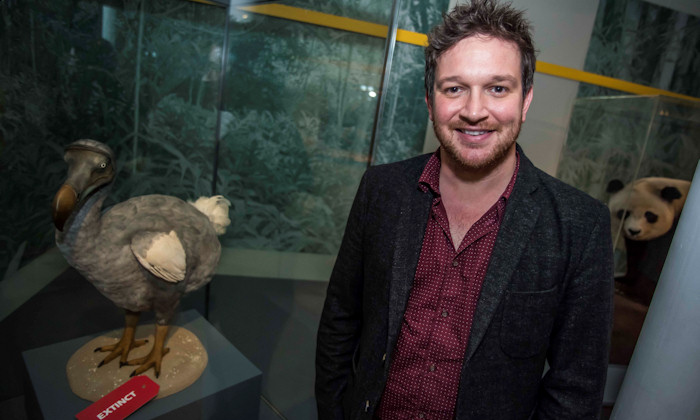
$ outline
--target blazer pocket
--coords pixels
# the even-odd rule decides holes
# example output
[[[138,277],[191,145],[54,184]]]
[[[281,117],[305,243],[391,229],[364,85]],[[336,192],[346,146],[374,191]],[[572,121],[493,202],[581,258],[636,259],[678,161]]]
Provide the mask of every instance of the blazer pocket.
[[[500,341],[502,350],[508,355],[515,358],[526,358],[534,356],[544,351],[548,342],[556,312],[558,296],[556,286],[548,290],[529,292],[520,292],[506,291],[500,331]]]

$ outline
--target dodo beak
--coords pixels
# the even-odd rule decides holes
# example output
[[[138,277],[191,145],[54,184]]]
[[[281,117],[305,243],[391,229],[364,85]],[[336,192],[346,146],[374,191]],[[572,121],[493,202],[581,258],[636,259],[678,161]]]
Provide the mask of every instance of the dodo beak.
[[[53,219],[55,225],[58,230],[62,231],[65,223],[75,207],[77,201],[78,195],[73,187],[64,183],[55,196],[52,203]]]

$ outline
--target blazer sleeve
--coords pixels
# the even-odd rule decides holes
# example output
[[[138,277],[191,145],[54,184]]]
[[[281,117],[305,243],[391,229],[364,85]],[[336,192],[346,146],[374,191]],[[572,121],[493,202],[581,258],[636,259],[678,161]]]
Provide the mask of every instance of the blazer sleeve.
[[[352,206],[339,252],[329,283],[317,335],[315,391],[319,420],[343,419],[342,401],[352,370],[352,359],[358,343],[362,319],[363,261],[363,232],[367,201],[367,173],[362,179]]]
[[[597,218],[586,242],[582,241],[583,247],[573,261],[559,313],[556,320],[548,354],[549,369],[543,378],[538,404],[533,419],[599,419],[608,366],[613,304],[613,258],[609,211],[601,203],[597,210]]]

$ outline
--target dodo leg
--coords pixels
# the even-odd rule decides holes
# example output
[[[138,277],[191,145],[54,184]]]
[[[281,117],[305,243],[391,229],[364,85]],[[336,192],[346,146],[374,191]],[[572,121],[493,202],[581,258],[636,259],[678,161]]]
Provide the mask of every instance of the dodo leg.
[[[169,348],[165,348],[164,345],[168,330],[168,325],[156,324],[155,342],[151,351],[147,356],[140,358],[128,361],[128,365],[141,365],[130,375],[133,376],[138,375],[143,373],[152,367],[154,368],[156,378],[158,378],[160,373],[161,367],[162,357],[169,352]]]
[[[140,314],[137,312],[126,311],[125,320],[125,327],[121,338],[116,344],[99,347],[95,349],[95,352],[112,352],[97,366],[100,367],[120,356],[120,367],[126,365],[129,352],[134,348],[144,345],[148,340],[134,340],[135,330]]]

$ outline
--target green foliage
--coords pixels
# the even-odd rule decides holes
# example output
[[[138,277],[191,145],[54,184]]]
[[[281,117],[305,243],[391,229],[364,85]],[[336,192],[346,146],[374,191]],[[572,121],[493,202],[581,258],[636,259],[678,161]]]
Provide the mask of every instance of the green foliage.
[[[232,225],[222,240],[226,246],[333,254],[337,251],[355,190],[366,165],[377,99],[368,96],[368,88],[379,90],[384,50],[384,39],[258,15],[232,23],[224,97],[224,112],[218,115],[220,66],[215,50],[223,44],[225,10],[181,0],[124,0],[110,3],[88,0],[69,3],[29,0],[21,2],[0,2],[0,176],[7,181],[0,184],[3,197],[0,240],[0,270],[18,255],[24,263],[54,244],[49,204],[65,175],[62,147],[78,138],[92,138],[107,143],[117,154],[118,177],[106,206],[140,194],[163,193],[189,199],[213,193],[214,167],[218,167],[215,191],[232,200]],[[398,48],[383,125],[392,129],[379,137],[384,162],[419,154],[426,123],[422,92],[422,48],[403,44]],[[386,25],[392,1],[298,0],[285,4]],[[446,0],[406,4],[401,12],[401,27],[421,31],[446,7]],[[215,157],[216,118],[222,119],[220,153]],[[100,37],[104,28],[113,30],[114,36]],[[112,10],[112,18],[105,17],[105,6]]]
[[[697,76],[700,71],[700,17],[689,15],[661,6],[640,0],[600,0],[599,7],[584,68],[587,71],[676,92],[696,97],[700,97],[700,80]],[[584,97],[607,95],[606,89],[591,85],[581,85],[579,95]]]
[[[284,4],[287,5],[350,18],[383,24],[388,22],[392,6],[392,0],[354,0],[350,1],[346,0],[285,0]]]
[[[700,132],[700,107],[690,102],[673,100],[661,97],[609,97],[605,98],[581,98],[577,100],[572,113],[567,140],[557,174],[559,178],[587,192],[598,199],[606,201],[607,197],[605,190],[610,180],[618,179],[626,183],[642,177],[659,176],[691,180],[700,154],[700,144],[694,140]]]
[[[700,129],[699,108],[696,104],[659,97],[640,97],[624,96],[618,92],[596,86],[581,84],[570,122],[569,132],[559,169],[559,177],[602,200],[606,200],[605,187],[611,179],[620,179],[625,183],[644,176],[661,176],[691,180],[700,154],[700,145],[697,140]],[[698,18],[638,0],[601,0],[584,69],[591,72],[694,96],[700,96],[700,86],[697,75],[700,70],[700,22]]]
[[[287,114],[245,110],[235,113],[226,113],[225,135],[220,155],[220,191],[229,197],[233,197],[232,224],[223,240],[229,246],[302,252],[333,253],[337,251],[352,191],[338,189],[339,184],[347,182],[348,178],[340,178],[342,166],[329,161],[324,155],[324,146],[305,146],[296,125]],[[357,172],[350,179],[359,179]]]
[[[388,86],[384,111],[381,122],[374,160],[375,164],[387,163],[402,160],[422,153],[426,127],[429,122],[428,115],[424,99],[425,92],[424,85],[424,65],[423,50],[412,45],[397,45],[395,52],[391,75]]]

